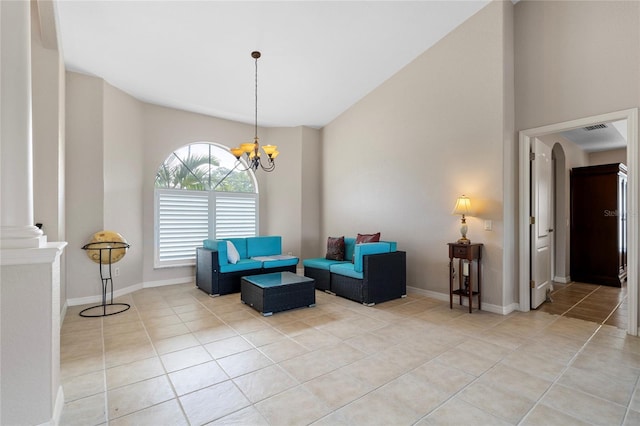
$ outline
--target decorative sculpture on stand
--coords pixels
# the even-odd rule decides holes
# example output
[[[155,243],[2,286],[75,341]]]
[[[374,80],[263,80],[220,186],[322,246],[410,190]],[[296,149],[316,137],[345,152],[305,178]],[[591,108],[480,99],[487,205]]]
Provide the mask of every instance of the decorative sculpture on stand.
[[[99,265],[101,281],[102,281],[102,304],[90,307],[81,311],[79,315],[85,317],[99,317],[112,315],[123,312],[129,309],[131,305],[124,303],[113,303],[113,289],[112,270],[111,265],[121,260],[125,255],[130,246],[122,236],[117,232],[105,230],[94,234],[91,241],[81,248],[87,252],[88,257]],[[107,290],[110,285],[110,302],[107,304]],[[100,313],[86,313],[92,310],[97,310],[102,308]],[[107,307],[118,307],[114,309],[107,309]]]

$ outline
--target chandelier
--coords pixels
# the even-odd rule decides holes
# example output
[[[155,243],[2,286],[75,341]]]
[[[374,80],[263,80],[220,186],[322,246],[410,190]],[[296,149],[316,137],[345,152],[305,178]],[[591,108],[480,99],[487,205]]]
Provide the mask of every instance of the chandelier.
[[[238,147],[231,149],[232,154],[239,160],[244,159],[247,166],[244,171],[251,169],[255,171],[259,168],[271,173],[275,168],[275,159],[278,155],[277,146],[273,145],[266,145],[261,147],[266,155],[266,160],[263,159],[259,150],[258,125],[257,117],[258,111],[258,60],[261,56],[260,51],[252,51],[251,56],[255,61],[255,110],[254,141],[243,143]]]

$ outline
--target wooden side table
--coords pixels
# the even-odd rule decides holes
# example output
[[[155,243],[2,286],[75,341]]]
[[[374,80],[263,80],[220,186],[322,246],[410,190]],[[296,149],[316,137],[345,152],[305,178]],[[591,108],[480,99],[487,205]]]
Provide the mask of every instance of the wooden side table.
[[[476,243],[470,244],[448,243],[449,249],[449,270],[450,292],[450,309],[452,309],[453,303],[453,298],[454,294],[459,296],[460,303],[462,306],[462,298],[466,296],[469,300],[469,313],[472,313],[472,306],[473,296],[477,295],[478,301],[478,310],[481,310],[481,251],[483,244]],[[454,258],[459,259],[458,266],[458,289],[453,289],[454,271],[453,262]],[[471,267],[474,261],[477,263],[477,288],[475,291],[473,281]],[[462,272],[462,265],[463,259],[472,263],[467,275],[463,277]]]

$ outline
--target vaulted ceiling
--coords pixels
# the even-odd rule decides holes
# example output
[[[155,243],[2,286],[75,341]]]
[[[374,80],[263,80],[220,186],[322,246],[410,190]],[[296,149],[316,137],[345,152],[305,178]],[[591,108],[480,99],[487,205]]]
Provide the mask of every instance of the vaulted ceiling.
[[[258,122],[266,126],[324,126],[406,65],[487,4],[485,0],[410,1],[151,1],[57,0],[55,5],[60,44],[67,69],[101,77],[110,84],[143,101],[249,123],[254,123],[255,105],[255,66],[250,52],[257,50],[263,54],[258,63]]]

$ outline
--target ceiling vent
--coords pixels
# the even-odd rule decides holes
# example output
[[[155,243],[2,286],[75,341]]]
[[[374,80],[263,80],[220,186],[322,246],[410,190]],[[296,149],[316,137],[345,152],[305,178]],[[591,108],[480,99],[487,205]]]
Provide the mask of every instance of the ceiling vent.
[[[591,131],[599,129],[603,129],[607,128],[607,125],[605,124],[598,124],[596,125],[588,126],[584,127],[584,130],[587,131]]]

